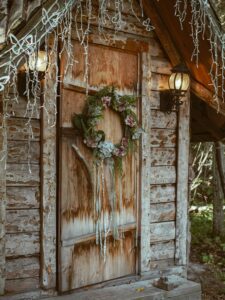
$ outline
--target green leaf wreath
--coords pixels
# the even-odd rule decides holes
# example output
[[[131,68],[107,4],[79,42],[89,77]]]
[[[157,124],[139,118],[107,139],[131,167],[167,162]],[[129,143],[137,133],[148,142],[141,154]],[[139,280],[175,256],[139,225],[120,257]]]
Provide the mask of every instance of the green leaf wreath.
[[[88,95],[86,103],[82,113],[72,115],[72,121],[73,125],[80,133],[87,147],[92,148],[97,161],[106,159],[107,158],[115,158],[120,159],[126,155],[132,147],[135,140],[138,140],[143,130],[143,129],[138,126],[138,118],[134,111],[137,99],[135,96],[117,94],[114,87],[105,87],[93,95]],[[103,110],[109,108],[120,114],[121,120],[122,120],[124,135],[119,144],[114,144],[111,142],[105,140],[105,133],[101,130],[96,130],[96,126],[103,117]]]

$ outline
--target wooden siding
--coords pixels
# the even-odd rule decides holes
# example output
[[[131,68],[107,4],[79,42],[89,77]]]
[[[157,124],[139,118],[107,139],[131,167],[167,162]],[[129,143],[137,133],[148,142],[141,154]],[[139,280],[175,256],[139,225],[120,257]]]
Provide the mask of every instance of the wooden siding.
[[[14,116],[8,120],[8,156],[6,174],[6,194],[7,198],[6,207],[6,221],[5,225],[6,235],[6,274],[5,293],[15,293],[33,290],[39,287],[39,276],[40,264],[39,260],[40,252],[40,162],[40,124],[39,115],[35,118],[31,120],[31,124],[34,135],[34,138],[29,145],[28,139],[30,134],[30,129],[26,125],[28,119],[24,117],[26,109],[26,99],[21,97],[20,101],[21,105],[16,104],[12,101],[8,111],[15,111]],[[28,157],[30,161],[30,167],[31,173],[29,172]]]
[[[150,230],[150,243],[151,260],[150,269],[161,269],[170,267],[175,264],[175,230],[176,208],[176,184],[177,134],[177,114],[175,111],[170,114],[165,113],[160,111],[160,90],[168,89],[168,76],[170,73],[171,65],[169,61],[165,56],[159,44],[155,40],[154,44],[155,46],[151,53],[152,57],[151,62],[151,68],[152,74],[151,79],[151,96],[150,94],[152,123],[151,130],[151,181],[150,194],[151,212],[150,221],[151,225]]]

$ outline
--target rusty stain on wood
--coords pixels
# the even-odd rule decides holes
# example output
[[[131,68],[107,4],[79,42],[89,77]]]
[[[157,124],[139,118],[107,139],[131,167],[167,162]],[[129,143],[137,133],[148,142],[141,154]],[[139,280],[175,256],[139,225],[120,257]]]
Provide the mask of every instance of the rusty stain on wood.
[[[69,290],[84,285],[86,281],[90,284],[101,282],[117,277],[121,277],[125,275],[134,274],[136,270],[135,255],[136,255],[135,238],[135,231],[124,232],[124,238],[120,240],[115,241],[113,237],[108,237],[107,246],[106,261],[103,260],[100,254],[100,249],[94,240],[68,247],[63,248],[62,267],[68,275],[63,277],[63,284],[64,290]],[[83,266],[89,264],[88,273]],[[89,256],[91,252],[93,256]],[[96,260],[92,260],[94,256]]]

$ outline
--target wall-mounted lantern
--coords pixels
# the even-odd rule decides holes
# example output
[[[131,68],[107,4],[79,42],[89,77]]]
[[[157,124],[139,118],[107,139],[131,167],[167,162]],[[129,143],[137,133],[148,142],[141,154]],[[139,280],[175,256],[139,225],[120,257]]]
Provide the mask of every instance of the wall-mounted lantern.
[[[26,83],[27,78],[27,74],[25,73],[29,72],[29,76],[31,80],[33,80],[34,74],[35,70],[36,71],[38,76],[38,80],[41,81],[45,78],[45,72],[48,66],[48,56],[46,52],[40,50],[40,51],[33,53],[29,56],[28,61],[27,63],[23,65],[18,73],[17,84],[18,85],[17,89],[20,96],[24,96],[26,91],[27,85],[27,81]],[[32,84],[30,82],[29,84],[29,88],[30,88]]]
[[[34,53],[30,55],[29,60],[29,70],[33,71],[44,72],[46,71],[48,64],[48,60],[47,53],[44,51],[38,51],[38,53]]]
[[[168,84],[169,86],[169,90],[161,91],[160,94],[160,111],[164,111],[169,113],[174,109],[178,110],[179,107],[183,102],[182,98],[184,97],[189,87],[190,83],[190,79],[189,72],[185,64],[182,63],[171,69],[172,73],[169,78]]]

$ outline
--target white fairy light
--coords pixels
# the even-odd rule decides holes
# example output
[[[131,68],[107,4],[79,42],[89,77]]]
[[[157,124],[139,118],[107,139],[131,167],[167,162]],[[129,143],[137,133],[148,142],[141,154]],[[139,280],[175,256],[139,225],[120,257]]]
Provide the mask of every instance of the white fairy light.
[[[217,23],[216,17],[213,14],[210,4],[208,0],[190,0],[191,10],[191,19],[190,23],[191,29],[191,35],[193,42],[194,47],[191,59],[195,59],[196,64],[198,68],[200,49],[200,38],[206,38],[206,28],[209,33],[207,38],[210,44],[211,61],[211,68],[209,72],[214,92],[214,99],[218,104],[218,110],[219,108],[219,101],[218,101],[220,94],[223,101],[225,100],[225,34],[220,28]],[[183,28],[183,23],[186,19],[187,5],[187,0],[176,0],[175,7],[175,14],[179,19],[182,30]]]

